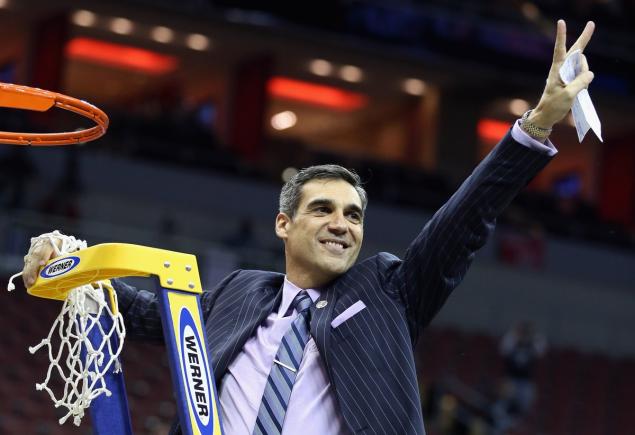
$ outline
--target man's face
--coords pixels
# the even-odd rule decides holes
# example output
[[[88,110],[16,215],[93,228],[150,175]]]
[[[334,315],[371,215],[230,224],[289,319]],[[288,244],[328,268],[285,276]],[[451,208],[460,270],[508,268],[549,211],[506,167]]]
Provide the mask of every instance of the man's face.
[[[301,288],[314,288],[324,285],[348,270],[356,261],[363,239],[363,216],[361,200],[355,188],[346,181],[339,179],[316,179],[303,184],[301,200],[293,219],[283,213],[279,213],[276,219],[276,233],[285,243],[286,268],[287,278]]]

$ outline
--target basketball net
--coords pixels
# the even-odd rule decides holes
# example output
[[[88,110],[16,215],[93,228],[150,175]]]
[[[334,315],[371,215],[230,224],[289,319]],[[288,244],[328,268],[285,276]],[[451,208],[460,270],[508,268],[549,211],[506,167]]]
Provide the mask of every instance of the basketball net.
[[[48,336],[35,346],[28,347],[31,355],[43,348],[47,349],[50,362],[45,380],[41,383],[36,383],[36,389],[47,391],[56,408],[65,407],[67,412],[59,421],[60,425],[72,416],[74,424],[79,426],[86,410],[94,399],[102,394],[112,395],[103,378],[110,369],[116,373],[121,372],[121,365],[118,358],[121,352],[125,336],[125,328],[123,318],[119,312],[116,293],[108,281],[100,281],[91,285],[84,285],[70,290],[59,314],[53,324]],[[58,256],[65,255],[87,247],[86,242],[62,234],[57,230],[31,239],[29,254],[41,243],[51,243]],[[56,375],[65,383],[59,399],[50,386]],[[9,292],[15,288],[12,282],[21,272],[11,277],[8,287]],[[109,292],[112,308],[105,297],[105,290]],[[54,334],[60,339],[56,349],[57,338],[53,340]]]

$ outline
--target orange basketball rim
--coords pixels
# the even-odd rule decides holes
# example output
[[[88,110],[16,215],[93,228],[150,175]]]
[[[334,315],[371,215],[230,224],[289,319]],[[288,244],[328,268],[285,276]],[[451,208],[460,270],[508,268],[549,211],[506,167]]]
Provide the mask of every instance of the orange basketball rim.
[[[43,146],[50,146],[74,144],[91,141],[100,137],[106,132],[109,122],[108,116],[100,109],[87,102],[61,94],[36,88],[4,83],[0,83],[0,107],[30,110],[42,112],[49,110],[53,106],[70,111],[90,119],[97,123],[93,127],[77,131],[56,133],[25,133],[0,131],[0,143],[16,145]]]

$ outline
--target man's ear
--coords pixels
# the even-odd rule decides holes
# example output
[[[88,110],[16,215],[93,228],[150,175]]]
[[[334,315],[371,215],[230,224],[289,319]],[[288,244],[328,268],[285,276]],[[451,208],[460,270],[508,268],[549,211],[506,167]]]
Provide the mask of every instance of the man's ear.
[[[289,227],[292,221],[290,217],[286,214],[281,212],[276,216],[275,225],[275,231],[277,236],[282,239],[286,240]]]

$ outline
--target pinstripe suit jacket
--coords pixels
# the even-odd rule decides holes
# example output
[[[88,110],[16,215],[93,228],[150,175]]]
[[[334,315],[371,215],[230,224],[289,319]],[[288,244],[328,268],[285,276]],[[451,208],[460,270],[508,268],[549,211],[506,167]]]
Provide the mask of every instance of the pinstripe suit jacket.
[[[409,247],[403,260],[389,253],[380,253],[358,263],[323,289],[320,299],[328,302],[323,309],[312,308],[311,332],[326,366],[343,419],[351,432],[384,435],[425,434],[416,374],[413,347],[422,328],[428,324],[464,276],[477,250],[483,246],[494,228],[496,218],[511,200],[551,158],[519,144],[508,134],[426,225]],[[284,275],[270,272],[241,270],[231,274],[213,290],[204,293],[201,299],[216,383],[220,385],[229,365],[258,327],[279,304]],[[155,299],[151,294],[127,288],[122,282],[116,284],[128,326],[129,335],[163,340]],[[335,328],[330,327],[332,319],[358,300],[363,300],[366,308]]]

